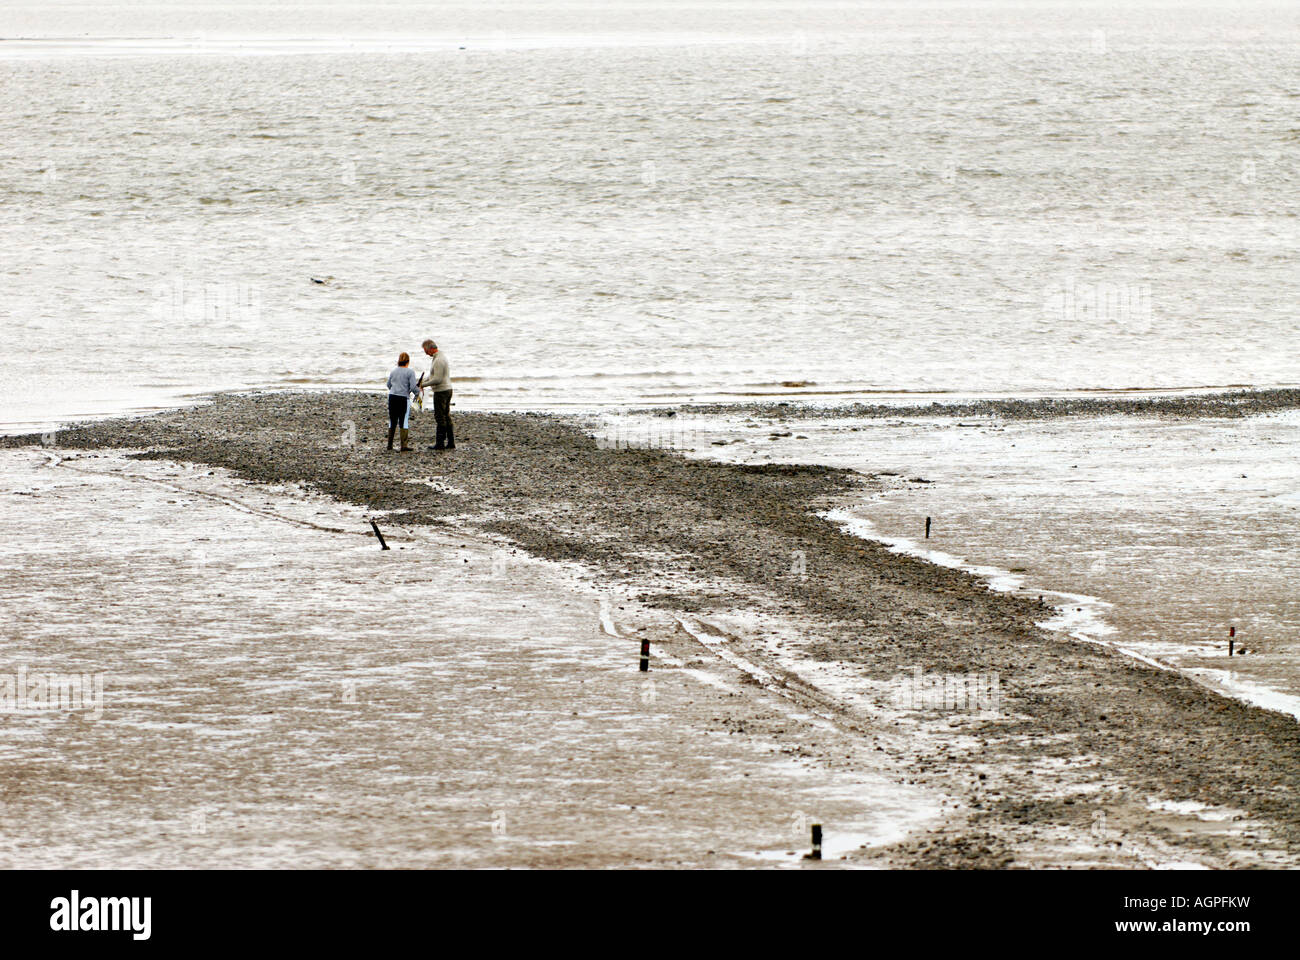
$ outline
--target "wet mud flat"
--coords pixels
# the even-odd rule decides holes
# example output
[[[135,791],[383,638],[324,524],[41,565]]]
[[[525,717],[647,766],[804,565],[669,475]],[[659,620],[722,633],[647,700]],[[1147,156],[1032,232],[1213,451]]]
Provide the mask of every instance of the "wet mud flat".
[[[637,632],[649,625],[623,597],[596,589],[574,570],[466,532],[385,524],[389,551],[378,550],[361,508],[296,488],[252,483],[200,464],[132,459],[126,451],[0,450],[0,523],[41,531],[40,537],[0,542],[0,833],[23,840],[0,851],[3,868],[564,868],[801,865],[812,820],[827,825],[827,863],[862,847],[891,843],[937,818],[937,799],[885,767],[870,740],[806,716],[782,698],[750,696],[739,671],[690,667],[656,642],[653,672],[637,671]],[[836,756],[832,765],[804,755],[812,744]],[[15,682],[33,692],[13,704]]]
[[[469,530],[496,537],[538,557],[586,565],[624,599],[625,633],[644,632],[662,653],[688,665],[716,659],[700,637],[712,636],[754,698],[777,695],[820,716],[882,758],[905,781],[944,797],[944,821],[892,845],[847,853],[848,859],[879,866],[970,867],[1195,864],[1210,866],[1293,865],[1300,857],[1300,732],[1294,719],[1216,695],[1184,677],[1038,628],[1053,612],[1035,601],[991,591],[975,577],[900,555],[847,534],[815,514],[878,481],[869,475],[815,466],[751,466],[689,460],[664,451],[605,449],[574,420],[541,415],[458,414],[456,452],[429,452],[423,423],[413,431],[419,450],[405,455],[385,452],[382,397],[342,393],[222,395],[205,406],[143,419],[108,421],[62,431],[54,441],[60,449],[146,448],[141,458],[199,463],[228,469],[242,479],[304,487],[384,516],[385,527]],[[926,676],[997,678],[997,709],[974,712],[899,704],[899,682],[920,668]],[[790,733],[791,747],[813,765],[840,763],[831,745]],[[732,736],[778,736],[776,729],[740,722]],[[41,442],[29,437],[5,439],[6,447]]]
[[[1210,417],[1238,418],[1300,407],[1300,388],[1273,388],[1269,389],[1234,389],[1166,395],[1145,395],[1139,392],[1117,395],[1020,398],[986,398],[922,402],[870,403],[864,402],[832,403],[765,401],[724,404],[691,404],[688,409],[694,414],[773,416],[785,419],[812,419],[929,416],[997,417],[1006,420],[1050,419],[1073,416],[1143,415],[1177,419]],[[675,408],[645,406],[646,412],[675,413]]]

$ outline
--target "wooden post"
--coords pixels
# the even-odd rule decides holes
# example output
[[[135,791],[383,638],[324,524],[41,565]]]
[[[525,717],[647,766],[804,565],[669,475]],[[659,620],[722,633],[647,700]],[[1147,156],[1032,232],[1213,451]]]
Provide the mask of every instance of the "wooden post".
[[[931,517],[927,516],[925,522],[925,538],[928,539],[930,538],[931,525]]]
[[[640,658],[640,672],[648,672],[650,652],[650,641],[647,639],[642,639],[641,643]]]
[[[369,520],[370,524],[380,544],[382,550],[387,550],[391,549],[387,545],[385,540],[376,523],[374,520]]]

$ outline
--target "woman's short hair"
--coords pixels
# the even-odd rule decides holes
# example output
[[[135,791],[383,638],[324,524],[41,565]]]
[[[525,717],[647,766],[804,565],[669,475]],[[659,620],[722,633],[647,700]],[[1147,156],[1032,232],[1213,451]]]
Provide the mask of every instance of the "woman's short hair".
[[[397,362],[399,366],[407,366],[410,359],[408,353],[402,352],[399,356]]]

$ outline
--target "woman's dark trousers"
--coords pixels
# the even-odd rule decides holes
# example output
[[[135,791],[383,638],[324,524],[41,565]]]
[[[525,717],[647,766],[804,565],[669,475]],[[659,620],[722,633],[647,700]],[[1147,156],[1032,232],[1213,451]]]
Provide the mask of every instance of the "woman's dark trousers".
[[[392,450],[395,431],[400,427],[405,420],[408,398],[403,396],[390,394],[388,398],[389,427],[387,441],[388,449]]]

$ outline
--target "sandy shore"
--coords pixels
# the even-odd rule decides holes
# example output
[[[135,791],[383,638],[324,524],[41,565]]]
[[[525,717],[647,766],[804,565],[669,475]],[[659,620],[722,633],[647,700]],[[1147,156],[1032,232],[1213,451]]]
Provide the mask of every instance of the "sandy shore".
[[[820,769],[878,754],[875,774],[885,770],[943,800],[943,820],[899,842],[849,853],[850,861],[890,867],[1139,866],[1180,861],[1208,866],[1293,865],[1300,860],[1300,741],[1295,720],[1215,695],[1187,679],[1036,627],[1051,611],[1036,602],[990,591],[976,578],[900,555],[850,536],[814,514],[876,478],[820,467],[744,466],[685,459],[662,451],[603,449],[572,420],[538,415],[460,414],[455,454],[424,452],[400,456],[384,452],[381,398],[352,394],[223,396],[206,406],[144,419],[109,421],[59,432],[58,449],[149,448],[142,458],[207,464],[260,483],[299,484],[405,527],[474,531],[506,539],[537,557],[583,564],[625,600],[623,632],[643,634],[681,664],[738,672],[743,694],[709,716],[739,736],[780,743]],[[901,709],[896,680],[919,667],[927,674],[998,677],[1001,703],[990,715]],[[820,716],[837,731],[833,737],[760,716],[774,698]],[[30,437],[5,439],[5,447],[40,442]],[[1295,403],[1277,392],[1260,403]]]

